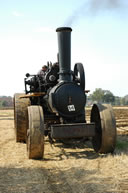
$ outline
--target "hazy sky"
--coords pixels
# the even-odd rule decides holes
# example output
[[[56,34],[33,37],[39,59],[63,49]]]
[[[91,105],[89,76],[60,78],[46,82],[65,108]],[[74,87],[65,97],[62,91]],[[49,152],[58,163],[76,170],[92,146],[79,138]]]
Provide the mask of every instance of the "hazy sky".
[[[85,68],[86,84],[86,89],[91,90],[91,94],[96,88],[101,88],[105,90],[110,90],[115,96],[125,96],[128,92],[128,1],[126,0],[79,0],[66,0],[62,1],[58,0],[0,0],[0,77],[0,95],[12,95],[16,92],[24,92],[24,78],[26,73],[36,74],[43,64],[45,64],[49,61],[56,62],[57,54],[58,50],[56,28],[65,26],[72,27],[72,45],[71,49],[72,55],[72,70],[76,62],[82,62]]]

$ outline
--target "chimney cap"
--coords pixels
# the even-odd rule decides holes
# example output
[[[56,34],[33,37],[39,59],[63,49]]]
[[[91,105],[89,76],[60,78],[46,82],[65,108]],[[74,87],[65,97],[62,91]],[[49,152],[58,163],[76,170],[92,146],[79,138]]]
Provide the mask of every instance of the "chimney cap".
[[[60,27],[56,29],[56,32],[71,32],[72,30],[72,28],[68,27]]]

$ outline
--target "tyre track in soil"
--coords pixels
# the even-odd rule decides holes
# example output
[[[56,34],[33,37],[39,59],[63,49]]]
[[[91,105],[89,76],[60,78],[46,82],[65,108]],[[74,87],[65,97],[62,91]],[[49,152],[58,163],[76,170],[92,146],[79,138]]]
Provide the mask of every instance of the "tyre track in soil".
[[[70,145],[63,144],[59,142],[51,146],[46,139],[45,146],[45,159],[40,161],[36,160],[28,160],[26,150],[26,144],[15,143],[13,124],[13,120],[0,120],[0,129],[1,133],[0,138],[0,193],[4,193],[8,192],[13,193],[26,193],[31,192],[36,193],[67,193],[65,192],[72,193],[88,193],[95,192],[99,193],[101,192],[128,193],[128,161],[127,150],[121,154],[117,149],[115,155],[99,155],[95,153],[91,147],[91,143],[90,142],[74,145],[76,144]]]

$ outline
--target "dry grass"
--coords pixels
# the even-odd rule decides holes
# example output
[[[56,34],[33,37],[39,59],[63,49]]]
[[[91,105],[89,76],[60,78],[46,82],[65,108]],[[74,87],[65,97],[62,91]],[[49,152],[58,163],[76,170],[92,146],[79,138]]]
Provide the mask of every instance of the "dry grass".
[[[12,117],[13,119],[13,111],[9,110],[10,111],[0,111],[0,129],[1,133],[0,138],[0,193],[29,193],[27,192],[37,193],[90,193],[94,192],[99,193],[128,193],[128,148],[126,147],[121,149],[117,147],[114,154],[100,155],[96,154],[91,147],[91,143],[88,141],[84,143],[70,145],[65,145],[59,142],[51,146],[46,139],[45,146],[45,159],[40,161],[28,160],[26,152],[26,144],[15,143],[15,140],[13,126],[14,128]],[[117,138],[122,142],[127,141],[127,136],[122,133]]]

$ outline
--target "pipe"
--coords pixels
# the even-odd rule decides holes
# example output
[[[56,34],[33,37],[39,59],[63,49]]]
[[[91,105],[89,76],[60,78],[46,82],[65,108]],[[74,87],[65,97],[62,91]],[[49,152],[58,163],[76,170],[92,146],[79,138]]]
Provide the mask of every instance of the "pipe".
[[[57,28],[56,30],[58,37],[58,42],[59,58],[59,81],[68,82],[72,81],[71,80],[71,33],[72,29],[68,27],[60,27],[62,28]]]

